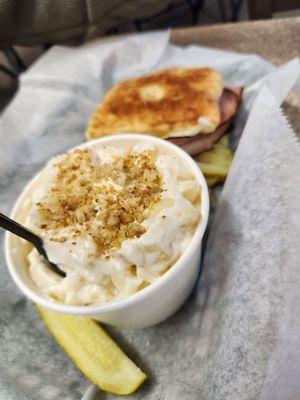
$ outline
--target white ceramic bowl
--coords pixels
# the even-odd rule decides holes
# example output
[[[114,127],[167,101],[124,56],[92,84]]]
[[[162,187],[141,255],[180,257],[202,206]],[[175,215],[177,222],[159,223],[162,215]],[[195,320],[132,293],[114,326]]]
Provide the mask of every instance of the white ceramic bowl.
[[[121,327],[134,328],[144,327],[156,324],[164,320],[174,313],[184,302],[192,290],[198,275],[200,265],[201,243],[207,223],[209,210],[209,199],[206,181],[198,166],[190,156],[178,147],[167,141],[146,135],[127,134],[121,135],[109,136],[88,142],[77,147],[81,148],[106,145],[123,146],[131,147],[136,143],[142,141],[153,144],[158,148],[181,159],[184,164],[193,172],[201,187],[201,220],[187,249],[175,264],[160,278],[155,282],[142,290],[124,299],[111,302],[103,305],[81,306],[66,305],[47,298],[38,291],[28,272],[28,263],[26,258],[30,247],[13,234],[7,233],[5,240],[5,252],[8,268],[13,279],[21,291],[34,302],[43,307],[62,313],[90,317],[108,324]],[[31,205],[31,194],[38,185],[40,174],[37,174],[26,186],[16,203],[11,214],[12,218],[22,223]]]

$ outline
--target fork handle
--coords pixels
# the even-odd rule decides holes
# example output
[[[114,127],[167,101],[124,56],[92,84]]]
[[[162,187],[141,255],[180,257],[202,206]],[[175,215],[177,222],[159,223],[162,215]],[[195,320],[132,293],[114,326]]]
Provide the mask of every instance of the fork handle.
[[[0,212],[0,227],[1,227],[22,238],[30,242],[36,247],[42,246],[43,244],[42,239],[31,231],[5,215]]]
[[[55,272],[64,277],[66,276],[66,273],[59,268],[56,264],[50,261],[44,247],[42,238],[41,238],[35,234],[30,230],[21,225],[0,212],[0,227],[1,227],[22,238],[32,243],[40,254],[45,258],[50,268]]]

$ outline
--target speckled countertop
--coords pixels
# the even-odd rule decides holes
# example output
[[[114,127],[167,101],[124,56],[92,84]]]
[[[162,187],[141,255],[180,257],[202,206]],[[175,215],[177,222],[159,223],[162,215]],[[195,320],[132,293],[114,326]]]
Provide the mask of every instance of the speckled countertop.
[[[243,53],[255,53],[260,56],[277,65],[281,65],[296,57],[300,57],[300,17],[244,22],[232,24],[213,25],[202,27],[193,27],[173,30],[171,38],[173,43],[185,46],[185,45],[194,44],[231,50]],[[300,138],[300,89],[297,89],[288,96],[283,106],[284,110],[297,134]]]

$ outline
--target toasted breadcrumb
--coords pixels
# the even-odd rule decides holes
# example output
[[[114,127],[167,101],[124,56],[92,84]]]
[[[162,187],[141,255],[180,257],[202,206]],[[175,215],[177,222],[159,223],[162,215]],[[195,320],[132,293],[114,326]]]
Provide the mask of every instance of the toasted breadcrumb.
[[[91,236],[97,246],[98,255],[106,253],[111,249],[120,247],[123,240],[141,236],[145,231],[145,227],[141,224],[147,217],[151,206],[159,201],[162,190],[162,178],[155,164],[158,152],[152,151],[136,152],[131,150],[123,156],[115,157],[112,163],[102,163],[95,161],[93,154],[90,150],[76,150],[66,154],[64,158],[54,165],[57,170],[52,186],[41,201],[36,204],[40,217],[40,228],[51,232],[51,240],[62,242],[67,239],[59,234],[60,230],[68,227],[71,231],[72,238]]]

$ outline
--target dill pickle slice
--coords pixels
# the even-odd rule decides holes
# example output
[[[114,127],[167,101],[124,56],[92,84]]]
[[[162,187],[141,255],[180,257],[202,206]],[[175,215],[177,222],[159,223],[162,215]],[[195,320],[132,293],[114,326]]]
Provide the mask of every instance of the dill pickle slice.
[[[212,149],[201,154],[195,158],[196,161],[199,167],[207,179],[209,185],[211,186],[214,184],[224,180],[228,173],[232,160],[232,154],[230,149],[228,145],[228,135],[222,137],[220,141],[215,144]]]

